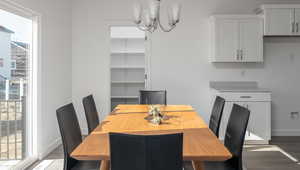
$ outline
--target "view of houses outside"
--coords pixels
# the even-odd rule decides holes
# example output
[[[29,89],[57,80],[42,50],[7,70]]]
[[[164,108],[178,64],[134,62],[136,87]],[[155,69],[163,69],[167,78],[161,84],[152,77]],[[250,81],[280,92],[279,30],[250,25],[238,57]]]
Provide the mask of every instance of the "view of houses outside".
[[[29,41],[21,40],[25,38],[19,35],[25,34],[23,29],[22,31],[18,22],[14,25],[13,20],[14,18],[16,23],[21,17],[10,13],[0,10],[0,169],[2,166],[1,162],[6,162],[10,160],[20,160],[24,159],[26,155],[25,130],[26,120],[25,122],[26,114],[26,96],[28,80],[27,71],[28,73],[28,59],[30,46]],[[24,21],[25,25],[25,28],[32,24],[29,22]],[[17,41],[19,39],[22,41]]]

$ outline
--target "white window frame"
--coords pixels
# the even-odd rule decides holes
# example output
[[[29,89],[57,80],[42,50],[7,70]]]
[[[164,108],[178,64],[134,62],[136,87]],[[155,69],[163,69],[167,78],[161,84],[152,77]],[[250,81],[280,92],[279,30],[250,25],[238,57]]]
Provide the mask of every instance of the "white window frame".
[[[15,3],[8,0],[0,0],[0,9],[7,11],[12,13],[29,19],[33,21],[32,30],[32,46],[30,51],[31,53],[30,61],[28,63],[31,68],[29,73],[29,77],[28,98],[29,103],[27,103],[28,108],[27,113],[32,113],[27,115],[26,119],[26,139],[27,145],[26,147],[28,155],[26,158],[14,167],[11,169],[22,169],[29,166],[33,163],[38,160],[38,144],[40,140],[39,137],[41,133],[38,129],[41,123],[41,116],[36,113],[41,113],[41,84],[42,86],[41,77],[41,65],[42,61],[41,52],[41,14],[38,13],[32,10]]]

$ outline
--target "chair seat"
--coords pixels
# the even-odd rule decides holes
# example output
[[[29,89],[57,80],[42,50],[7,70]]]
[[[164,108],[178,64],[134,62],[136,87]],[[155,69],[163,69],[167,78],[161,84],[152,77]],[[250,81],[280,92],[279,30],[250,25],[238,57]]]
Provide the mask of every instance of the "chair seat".
[[[230,164],[226,162],[205,162],[204,165],[205,168],[203,169],[208,170],[238,170]]]
[[[99,170],[100,168],[101,162],[99,161],[78,161],[74,167],[73,166],[72,170]]]

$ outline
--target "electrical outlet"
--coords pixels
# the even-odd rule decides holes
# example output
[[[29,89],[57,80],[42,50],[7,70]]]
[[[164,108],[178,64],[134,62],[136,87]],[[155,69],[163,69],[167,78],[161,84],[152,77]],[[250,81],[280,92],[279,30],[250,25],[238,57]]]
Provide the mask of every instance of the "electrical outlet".
[[[291,119],[299,119],[299,112],[297,111],[293,111],[295,112],[291,112],[290,115]]]
[[[290,61],[293,62],[294,62],[295,58],[295,54],[293,53],[292,52],[289,56]]]
[[[244,70],[241,71],[241,76],[244,77],[246,73],[246,71]]]

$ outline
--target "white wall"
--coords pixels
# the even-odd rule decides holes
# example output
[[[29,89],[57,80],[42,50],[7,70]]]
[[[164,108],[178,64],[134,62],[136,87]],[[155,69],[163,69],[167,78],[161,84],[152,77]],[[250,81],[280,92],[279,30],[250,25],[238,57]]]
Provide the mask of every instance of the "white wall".
[[[41,27],[41,57],[41,77],[42,77],[41,88],[41,112],[37,114],[39,118],[38,127],[38,151],[40,156],[44,156],[60,139],[55,110],[59,107],[71,101],[71,34],[71,0],[49,0],[45,1],[37,0],[13,0],[17,3],[36,12],[42,14],[41,19],[42,23]]]
[[[300,111],[299,99],[300,95],[300,80],[298,75],[300,71],[300,38],[270,38],[265,40],[265,62],[260,64],[212,64],[208,62],[209,56],[210,33],[208,17],[213,14],[252,14],[254,9],[258,7],[262,3],[275,1],[261,0],[187,0],[183,1],[182,20],[176,29],[170,33],[155,32],[153,35],[153,43],[151,65],[151,71],[152,87],[155,89],[168,89],[168,102],[171,104],[192,104],[197,110],[201,116],[208,120],[210,113],[210,101],[209,80],[215,80],[238,81],[258,81],[261,86],[268,88],[272,91],[273,102],[272,109],[272,123],[273,135],[300,135],[300,120],[291,120],[289,114],[292,111]],[[81,126],[85,129],[86,125],[81,102],[82,97],[90,93],[94,94],[97,105],[102,115],[107,114],[109,110],[109,95],[110,91],[109,72],[109,33],[107,20],[116,20],[129,19],[132,15],[132,8],[133,0],[113,0],[107,1],[91,0],[87,1],[83,0],[73,0],[72,25],[72,35],[73,41],[72,54],[72,74],[72,91],[73,99],[81,121]],[[163,21],[165,21],[166,11],[163,7]],[[166,4],[171,2],[170,0],[165,0],[162,2]]]

